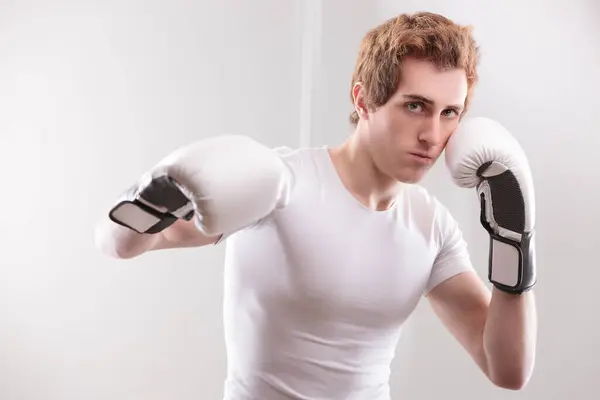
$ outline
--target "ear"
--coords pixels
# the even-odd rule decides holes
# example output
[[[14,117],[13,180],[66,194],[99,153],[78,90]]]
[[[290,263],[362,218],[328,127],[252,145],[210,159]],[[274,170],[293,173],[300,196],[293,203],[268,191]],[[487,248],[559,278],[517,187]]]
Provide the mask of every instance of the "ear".
[[[368,110],[366,105],[365,92],[364,88],[361,82],[356,82],[353,87],[352,92],[355,110],[359,115],[361,119],[368,119]]]

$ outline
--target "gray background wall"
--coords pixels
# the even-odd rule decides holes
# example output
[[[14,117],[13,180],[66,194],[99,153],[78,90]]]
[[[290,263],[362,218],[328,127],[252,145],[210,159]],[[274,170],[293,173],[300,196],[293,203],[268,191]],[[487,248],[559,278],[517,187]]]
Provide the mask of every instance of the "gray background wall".
[[[474,0],[349,2],[340,0],[276,1],[138,1],[0,0],[0,167],[2,171],[2,257],[0,261],[0,398],[4,400],[139,399],[220,399],[226,363],[221,326],[222,247],[158,252],[127,261],[110,260],[93,248],[93,224],[117,196],[147,168],[173,148],[199,138],[224,133],[243,133],[273,146],[336,144],[348,135],[349,82],[360,40],[368,28],[398,13],[425,10],[443,13],[459,22],[473,24],[482,49],[481,80],[471,113],[496,118],[514,132],[529,156],[536,184],[540,281],[537,290],[540,319],[538,360],[534,377],[525,391],[509,392],[492,387],[434,317],[425,301],[417,308],[399,345],[392,381],[394,399],[460,398],[465,399],[594,399],[597,395],[599,317],[598,311],[595,227],[600,223],[597,207],[598,134],[597,113],[600,89],[600,8],[591,0],[482,3]],[[441,161],[423,183],[450,208],[462,226],[479,272],[486,277],[487,237],[470,207],[477,206],[473,193],[453,187]]]

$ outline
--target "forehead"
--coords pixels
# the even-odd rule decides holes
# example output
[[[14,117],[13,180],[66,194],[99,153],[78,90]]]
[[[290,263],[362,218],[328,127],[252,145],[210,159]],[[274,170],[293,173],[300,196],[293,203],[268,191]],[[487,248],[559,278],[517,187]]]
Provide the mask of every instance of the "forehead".
[[[402,68],[402,77],[398,88],[397,93],[401,95],[406,94],[414,94],[424,96],[444,105],[449,104],[461,104],[465,101],[468,90],[468,85],[465,71],[461,69],[456,69],[440,70],[431,62],[413,59],[410,58],[403,61]]]

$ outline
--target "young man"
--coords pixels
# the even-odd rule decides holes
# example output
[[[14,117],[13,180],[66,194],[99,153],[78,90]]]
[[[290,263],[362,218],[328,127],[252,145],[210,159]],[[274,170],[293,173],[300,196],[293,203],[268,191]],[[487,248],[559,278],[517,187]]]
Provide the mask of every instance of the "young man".
[[[531,289],[536,281],[533,233],[533,191],[526,159],[515,141],[499,124],[482,118],[461,122],[477,79],[478,50],[469,30],[437,14],[423,13],[395,17],[369,32],[362,43],[351,87],[353,134],[340,146],[297,149],[269,149],[247,137],[225,135],[200,141],[175,151],[155,166],[109,213],[110,217],[97,226],[97,245],[113,257],[132,258],[151,250],[226,243],[224,318],[228,360],[225,400],[341,399],[389,400],[390,366],[403,323],[425,294],[436,313],[493,384],[510,389],[522,389],[533,371],[537,318]],[[447,209],[418,184],[445,148],[447,164],[457,185],[476,188],[481,201],[481,221],[490,235],[490,292],[474,271],[459,228]]]

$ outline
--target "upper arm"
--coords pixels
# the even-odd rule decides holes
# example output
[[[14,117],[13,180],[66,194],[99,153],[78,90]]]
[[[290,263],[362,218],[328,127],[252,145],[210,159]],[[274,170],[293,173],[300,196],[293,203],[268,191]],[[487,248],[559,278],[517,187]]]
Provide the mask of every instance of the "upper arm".
[[[439,251],[435,259],[425,293],[435,313],[449,331],[476,361],[480,367],[485,368],[485,363],[483,349],[483,335],[491,293],[477,274],[472,265],[466,242],[457,222],[446,208],[438,203],[437,225],[440,243]]]
[[[483,335],[491,297],[491,293],[474,271],[468,271],[457,275],[439,284],[429,293],[427,297],[435,313],[455,339],[461,344],[482,369],[486,371],[485,358],[483,350]]]
[[[169,227],[158,234],[159,236],[156,241],[151,250],[194,247],[199,247],[216,243],[219,239],[221,235],[215,236],[209,236],[202,234],[198,228],[197,228],[194,220],[187,221],[182,219],[179,219]]]
[[[455,276],[464,272],[474,271],[468,250],[466,241],[464,240],[462,232],[457,222],[448,210],[443,205],[436,201],[436,214],[435,221],[437,238],[438,236],[439,249],[433,263],[430,275],[425,290],[426,295],[438,285]]]

